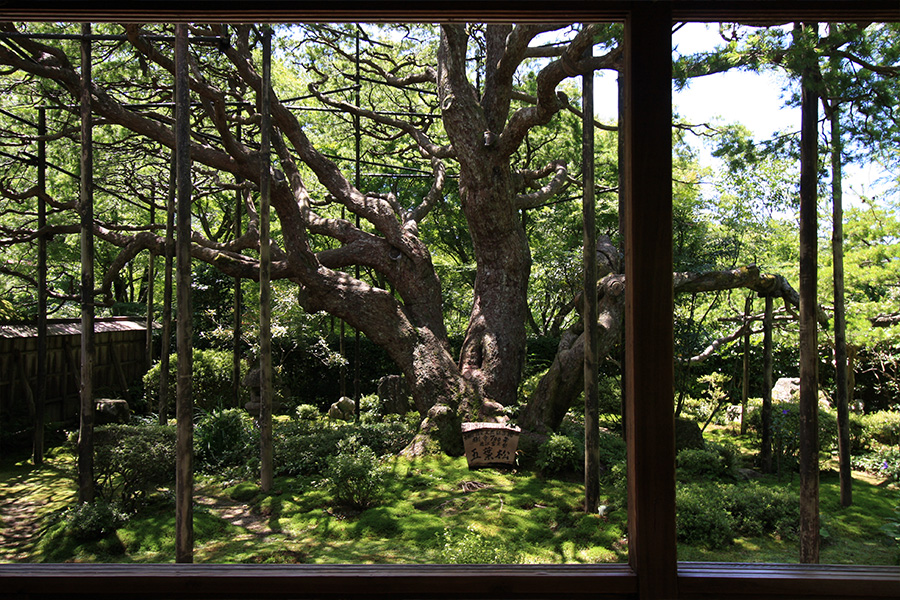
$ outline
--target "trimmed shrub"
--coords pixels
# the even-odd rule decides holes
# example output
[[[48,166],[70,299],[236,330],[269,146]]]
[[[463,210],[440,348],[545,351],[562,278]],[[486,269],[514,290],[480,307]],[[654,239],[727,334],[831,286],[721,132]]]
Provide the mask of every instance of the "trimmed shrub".
[[[567,436],[555,434],[550,436],[546,442],[539,448],[536,461],[536,465],[543,475],[548,476],[566,472],[574,472],[583,471],[583,445],[578,445],[574,440]]]
[[[853,456],[851,462],[854,469],[865,471],[895,481],[900,481],[900,448],[892,446],[885,446],[877,451],[858,456]]]
[[[678,484],[676,492],[677,522],[677,533],[679,541],[693,545],[714,549],[723,547],[732,543],[735,536],[757,537],[765,535],[795,536],[799,523],[799,500],[796,494],[788,490],[768,488],[755,483],[741,484],[689,484]]]
[[[683,485],[676,488],[676,510],[677,538],[681,542],[710,549],[722,548],[733,543],[735,533],[732,516],[727,512],[722,494],[718,487],[703,485]]]
[[[232,353],[228,351],[202,350],[194,348],[192,354],[192,390],[195,407],[209,412],[233,405],[232,368]],[[156,406],[159,389],[160,363],[156,362],[143,377],[144,398],[150,406]],[[169,378],[167,404],[173,411],[175,404],[177,356],[173,353],[169,357]],[[242,364],[241,379],[246,375],[247,366]]]
[[[118,501],[126,511],[132,512],[147,495],[159,487],[175,481],[175,456],[176,434],[174,427],[155,425],[109,425],[96,428],[94,434],[94,464],[95,490],[98,497],[108,503]]]
[[[79,503],[65,510],[61,515],[61,520],[64,524],[66,532],[76,540],[81,542],[96,540],[108,535],[124,525],[128,521],[128,516],[116,503],[109,503],[102,500],[98,500],[92,503]]]
[[[415,434],[417,422],[409,420],[399,420],[388,423],[374,423],[357,425],[322,421],[291,421],[274,424],[274,454],[275,470],[278,475],[311,476],[324,474],[329,457],[338,455],[338,445],[340,441],[352,435],[356,435],[362,444],[370,448],[378,455],[397,454],[409,444]]]
[[[896,446],[900,445],[900,412],[890,411],[879,411],[862,416],[862,420],[863,433],[864,438],[876,441],[882,444]]]
[[[295,415],[298,420],[305,421],[315,421],[321,417],[321,413],[316,406],[309,404],[299,404],[295,410]]]
[[[754,482],[747,484],[727,486],[723,488],[723,500],[725,508],[731,515],[734,529],[737,534],[750,537],[768,534],[776,534],[782,536],[791,536],[797,533],[799,522],[799,497],[789,490],[764,487]]]
[[[351,436],[338,443],[338,455],[329,458],[327,474],[329,485],[334,501],[338,505],[362,509],[376,505],[380,500],[383,493],[387,474],[387,470],[373,450],[362,444],[358,436]]]
[[[218,472],[225,468],[244,467],[257,455],[258,436],[252,419],[246,411],[234,408],[216,411],[203,415],[197,423],[194,432],[194,452],[199,468],[208,472]]]

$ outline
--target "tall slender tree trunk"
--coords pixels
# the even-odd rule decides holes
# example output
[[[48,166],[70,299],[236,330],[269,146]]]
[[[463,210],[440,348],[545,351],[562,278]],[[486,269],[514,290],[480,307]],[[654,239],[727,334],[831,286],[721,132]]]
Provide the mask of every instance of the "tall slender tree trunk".
[[[81,94],[81,151],[80,196],[81,250],[81,346],[80,421],[78,447],[79,501],[92,502],[94,498],[93,459],[93,436],[94,414],[93,390],[94,334],[94,307],[93,290],[94,286],[93,201],[93,180],[91,92],[91,25],[86,23],[82,25],[81,56],[82,65]]]
[[[37,324],[38,333],[37,346],[37,374],[33,442],[33,463],[37,468],[43,464],[44,450],[44,427],[47,390],[47,240],[43,230],[46,226],[46,140],[46,110],[43,106],[39,109],[38,132],[38,187],[40,194],[38,200],[38,299]]]
[[[840,114],[840,104],[834,99],[830,112],[833,219],[832,244],[834,297],[834,342],[836,395],[838,430],[838,439],[841,505],[845,507],[852,505],[852,475],[850,451],[848,365],[846,334],[846,321],[844,295],[842,186],[842,148]]]
[[[259,418],[260,438],[261,488],[265,493],[271,490],[273,481],[272,398],[273,393],[272,376],[271,319],[271,282],[270,195],[271,191],[270,158],[271,110],[270,106],[271,80],[271,48],[272,28],[266,27],[263,34],[263,65],[261,99],[261,128],[260,221],[259,243],[260,247],[260,274],[259,278],[260,294],[260,409]]]
[[[190,145],[190,107],[188,61],[188,33],[186,24],[177,24],[176,31],[175,103],[176,107],[175,138],[177,204],[177,235],[176,272],[178,309],[177,322],[177,348],[178,356],[176,394],[177,441],[176,449],[176,563],[193,563],[193,441],[192,360],[191,242],[191,168]]]
[[[765,473],[772,473],[772,399],[773,377],[773,310],[774,298],[770,295],[765,295],[764,329],[763,350],[764,359],[763,364],[763,387],[761,415],[761,425],[762,429],[761,436],[760,465]]]
[[[583,259],[584,277],[583,288],[585,328],[584,345],[585,457],[585,513],[593,514],[598,510],[600,487],[599,475],[600,465],[599,453],[598,334],[597,264],[597,240],[595,218],[594,171],[594,132],[593,71],[583,76],[583,117],[582,124],[583,146]],[[587,54],[592,55],[592,47]]]
[[[160,366],[158,409],[158,421],[160,425],[166,425],[168,416],[168,398],[172,327],[173,297],[173,264],[175,252],[174,228],[176,185],[176,159],[174,151],[171,156],[169,181],[166,200],[166,224],[163,301]]]
[[[817,305],[817,182],[818,148],[817,142],[818,100],[813,85],[813,65],[805,65],[801,76],[802,98],[800,201],[800,281],[799,285],[800,305],[800,494],[800,563],[819,563],[819,471],[818,448],[818,358],[816,313]],[[811,29],[810,36],[815,30],[817,24],[805,24],[804,28]],[[794,36],[799,37],[805,33],[797,26]],[[805,60],[816,61],[815,56],[810,52]]]
[[[745,302],[744,320],[745,332],[743,336],[742,385],[741,410],[741,424],[740,429],[741,435],[746,434],[747,412],[747,408],[749,392],[750,358],[749,354],[750,348],[750,327],[749,320],[752,308],[753,295],[748,295]]]

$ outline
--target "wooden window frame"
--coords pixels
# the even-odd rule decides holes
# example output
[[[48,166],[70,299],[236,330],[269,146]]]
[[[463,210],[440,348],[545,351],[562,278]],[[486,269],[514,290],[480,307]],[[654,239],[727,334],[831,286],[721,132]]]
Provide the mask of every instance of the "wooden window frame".
[[[120,9],[99,1],[0,1],[0,20],[173,22],[205,19],[223,22],[372,21],[624,21],[626,25],[626,234],[627,296],[626,300],[629,511],[629,565],[382,565],[290,565],[0,565],[0,598],[82,597],[153,598],[374,598],[726,598],[900,598],[900,567],[762,564],[678,563],[675,546],[674,475],[674,430],[671,412],[672,375],[671,88],[671,24],[676,21],[779,23],[794,21],[900,21],[900,3],[896,0],[805,0],[546,1],[386,0],[382,2],[334,0],[324,3],[234,0],[124,3]]]

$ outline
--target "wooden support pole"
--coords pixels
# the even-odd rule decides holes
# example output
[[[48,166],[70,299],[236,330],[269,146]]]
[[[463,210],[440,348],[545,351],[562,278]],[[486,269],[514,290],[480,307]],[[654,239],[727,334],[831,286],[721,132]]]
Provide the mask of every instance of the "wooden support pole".
[[[37,375],[33,442],[33,463],[37,468],[43,464],[45,411],[47,392],[47,359],[48,345],[47,312],[48,308],[47,281],[47,241],[45,232],[46,222],[46,109],[41,107],[38,114],[37,173],[39,195],[38,200],[38,261],[37,358]]]
[[[675,516],[675,457],[673,395],[674,385],[673,318],[671,136],[672,17],[669,3],[635,3],[625,26],[625,92],[626,100],[625,145],[626,213],[625,223],[626,253],[626,400],[629,561],[638,578],[639,597],[643,600],[677,598],[677,566]]]
[[[190,145],[190,106],[188,60],[188,32],[186,24],[177,24],[175,28],[175,102],[176,108],[175,131],[176,179],[177,198],[176,289],[178,307],[177,316],[177,363],[176,408],[177,430],[176,459],[176,563],[193,563],[193,529],[192,525],[193,503],[192,441],[193,435],[192,369],[191,232],[191,168]]]
[[[760,461],[764,473],[772,473],[772,402],[773,374],[773,327],[774,323],[773,312],[774,300],[772,296],[765,296],[765,303],[763,353],[764,357],[763,362],[763,387],[761,415],[761,423],[762,429],[761,438]]]
[[[750,358],[750,343],[751,329],[749,321],[752,310],[753,298],[751,293],[745,300],[745,307],[743,323],[745,330],[743,335],[742,380],[741,413],[741,420],[740,431],[741,435],[746,434],[747,428],[747,409],[749,394]]]
[[[91,92],[91,25],[85,22],[82,26],[81,55],[81,89],[80,108],[81,124],[80,197],[79,207],[81,231],[81,346],[80,391],[80,420],[78,442],[78,477],[80,502],[92,502],[94,498],[93,465],[93,435],[94,413],[93,390],[94,335],[94,309],[93,290],[94,286],[93,201],[93,180]]]
[[[813,86],[814,65],[806,64],[801,75],[801,149],[799,249],[800,342],[799,458],[800,478],[800,563],[819,563],[819,476],[818,443],[818,356],[816,312],[817,308],[817,234],[818,98]],[[818,24],[805,24],[806,33],[799,28],[795,29],[795,43],[805,44],[804,35],[812,35]],[[810,52],[805,60],[814,61],[816,56]]]
[[[168,396],[172,331],[173,283],[173,265],[175,253],[174,226],[176,186],[176,157],[173,149],[170,165],[170,172],[166,203],[166,226],[164,276],[164,291],[162,321],[158,413],[159,425],[166,425],[168,417]]]
[[[153,362],[153,329],[154,307],[155,257],[152,252],[148,252],[147,281],[147,285],[146,300],[147,304],[146,317],[146,334],[145,367],[149,370]],[[151,204],[149,211],[149,217],[151,228],[155,223],[155,205]]]
[[[852,475],[850,445],[848,364],[846,325],[843,237],[842,168],[842,150],[841,113],[839,103],[834,99],[830,112],[833,219],[832,240],[834,302],[834,343],[836,399],[837,408],[840,491],[841,506],[846,507],[852,505]]]
[[[260,278],[260,406],[259,423],[260,431],[261,489],[266,492],[271,490],[273,482],[272,398],[273,392],[272,375],[271,322],[271,285],[270,281],[271,259],[270,214],[271,175],[270,156],[271,116],[271,51],[272,29],[266,26],[263,37],[261,106],[260,195]]]
[[[241,278],[235,276],[234,280],[233,309],[232,363],[232,380],[234,404],[235,408],[241,408],[241,363],[242,311],[242,289]],[[242,212],[245,193],[243,189],[238,189],[235,194],[235,211],[233,225],[233,232],[235,241],[242,235]],[[237,140],[241,141],[241,129],[239,123],[236,135]],[[236,183],[243,184],[243,178],[237,176]]]
[[[583,284],[584,310],[583,315],[585,327],[584,344],[584,359],[585,471],[585,500],[584,509],[587,514],[596,514],[599,504],[600,483],[599,478],[599,438],[598,325],[596,223],[595,218],[596,204],[594,186],[594,73],[592,69],[588,74],[582,74],[583,117],[582,122],[583,223]],[[593,53],[592,47],[586,53],[589,58]]]

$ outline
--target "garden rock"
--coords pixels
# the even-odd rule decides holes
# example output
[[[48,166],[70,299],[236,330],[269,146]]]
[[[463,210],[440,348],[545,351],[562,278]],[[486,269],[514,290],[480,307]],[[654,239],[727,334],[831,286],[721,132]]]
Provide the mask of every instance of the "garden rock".
[[[797,377],[793,378],[779,378],[776,382],[772,390],[772,398],[773,402],[790,402],[799,398],[800,386],[800,379]]]
[[[95,425],[118,424],[127,424],[130,420],[130,409],[127,401],[123,399],[97,399],[95,402]]]
[[[348,397],[344,396],[330,406],[327,414],[330,419],[349,421],[353,419],[355,412],[355,404],[353,400]]]

